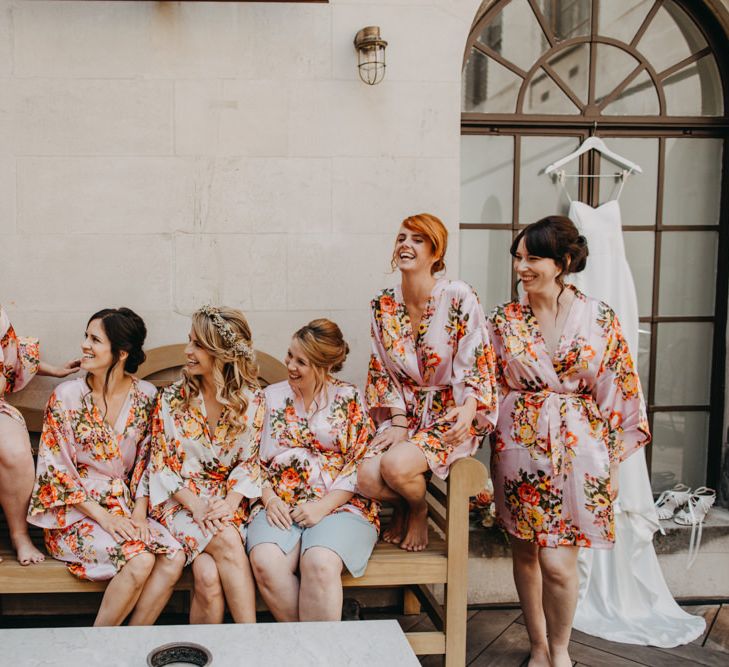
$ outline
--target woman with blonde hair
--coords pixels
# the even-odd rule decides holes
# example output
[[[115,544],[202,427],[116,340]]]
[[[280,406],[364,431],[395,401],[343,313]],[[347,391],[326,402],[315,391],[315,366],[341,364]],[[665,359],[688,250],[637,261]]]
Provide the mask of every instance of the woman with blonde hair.
[[[153,515],[181,542],[188,565],[204,552],[214,559],[228,606],[235,622],[255,622],[255,586],[244,547],[246,522],[249,518],[250,502],[261,494],[258,452],[264,413],[264,399],[257,382],[257,371],[249,326],[243,313],[234,308],[205,306],[193,314],[182,379],[160,393],[153,417],[150,471],[150,501]],[[220,617],[207,622],[222,622],[222,605],[214,613]]]
[[[341,369],[349,350],[338,325],[326,319],[316,319],[294,333],[286,358],[288,380],[267,387],[265,391],[267,408],[260,454],[264,480],[262,499],[264,507],[249,524],[247,547],[260,592],[275,618],[280,621],[335,621],[341,619],[342,599],[341,573],[344,565],[355,578],[363,574],[378,534],[378,504],[355,494],[357,466],[366,450],[373,428],[356,387],[331,376]]]
[[[360,466],[359,489],[369,497],[393,503],[396,511],[383,539],[410,551],[420,551],[426,548],[428,537],[425,475],[430,472],[445,480],[452,462],[476,452],[480,437],[492,430],[496,420],[497,400],[493,351],[486,331],[484,315],[476,294],[468,284],[435,276],[445,269],[447,230],[438,218],[427,213],[407,217],[400,226],[392,256],[392,267],[400,270],[402,284],[381,291],[371,303],[372,352],[367,380],[366,401],[379,428],[371,444],[370,457]]]

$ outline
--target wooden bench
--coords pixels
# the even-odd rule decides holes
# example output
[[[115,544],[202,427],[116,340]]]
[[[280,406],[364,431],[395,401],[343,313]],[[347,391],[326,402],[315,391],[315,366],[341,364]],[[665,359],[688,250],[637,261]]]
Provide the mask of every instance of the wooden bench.
[[[424,552],[410,553],[382,541],[376,545],[364,576],[356,579],[345,573],[342,579],[344,587],[371,588],[403,588],[405,613],[419,613],[422,606],[432,619],[437,631],[405,633],[416,654],[443,654],[447,667],[460,667],[465,664],[466,648],[468,544],[469,534],[468,498],[484,488],[487,477],[486,469],[477,459],[461,459],[453,465],[447,484],[437,479],[429,483],[427,496],[431,525],[429,546]],[[20,567],[7,547],[8,541],[5,531],[0,568],[0,595],[7,594],[37,595],[51,593],[86,593],[103,591],[107,583],[82,581],[71,575],[62,563],[49,558],[43,563],[27,567]],[[151,350],[138,375],[161,387],[177,378],[184,359],[183,345],[172,345]],[[262,386],[286,378],[285,366],[269,355],[258,352]],[[20,406],[32,432],[41,429],[43,406]],[[192,576],[187,569],[175,588],[180,591],[191,591]],[[432,585],[443,585],[443,604],[439,603],[431,589]],[[38,542],[40,533],[33,528],[34,537]]]

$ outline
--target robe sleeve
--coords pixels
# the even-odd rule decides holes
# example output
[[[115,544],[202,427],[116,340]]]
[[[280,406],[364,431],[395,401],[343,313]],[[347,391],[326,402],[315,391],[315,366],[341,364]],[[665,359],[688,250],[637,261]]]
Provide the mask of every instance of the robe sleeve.
[[[151,450],[151,419],[144,436],[138,446],[137,456],[130,480],[130,490],[135,501],[141,498],[149,497],[149,477],[150,473],[149,469]]]
[[[17,337],[15,332],[4,310],[0,306],[0,371],[5,381],[5,386],[0,392],[0,396],[4,393],[9,394],[20,390],[27,385],[37,372],[40,363],[39,342],[37,338]]]
[[[165,392],[160,392],[158,396],[152,416],[149,471],[148,475],[150,506],[156,506],[162,504],[184,486],[184,481],[181,475],[184,454],[173,420],[169,403],[165,397]]]
[[[259,454],[265,414],[265,401],[263,393],[259,391],[254,394],[248,407],[248,414],[253,416],[249,419],[246,431],[240,437],[246,438],[246,445],[239,462],[230,472],[227,482],[227,491],[239,493],[248,498],[259,498],[261,494],[261,471]]]
[[[604,356],[599,369],[594,389],[594,396],[607,428],[607,444],[611,462],[622,461],[639,449],[649,443],[651,438],[639,377],[616,315],[610,309],[606,309],[604,330],[607,338]]]
[[[504,373],[506,362],[504,356],[501,336],[496,325],[491,316],[487,320],[487,331],[494,353],[494,370],[496,383],[499,399],[504,399],[510,390]]]
[[[374,299],[371,305],[371,339],[372,347],[366,384],[365,399],[371,415],[378,425],[390,417],[390,409],[395,408],[406,412],[406,405],[402,390],[399,383],[394,376],[386,361],[388,357],[386,349],[382,341],[381,326],[378,319],[379,305],[379,299]]]
[[[367,446],[374,433],[374,424],[361,399],[359,392],[355,389],[354,394],[348,404],[347,421],[347,433],[346,450],[344,454],[344,465],[334,481],[332,490],[355,492],[357,483],[357,466],[367,453]]]
[[[456,322],[450,323],[458,333],[453,360],[452,380],[454,399],[457,405],[463,405],[467,398],[472,397],[476,400],[477,408],[474,424],[477,435],[484,435],[493,430],[496,424],[498,411],[498,401],[494,349],[491,344],[483,311],[475,293],[470,290],[462,298]]]
[[[77,469],[77,463],[74,431],[66,410],[54,391],[51,396],[45,412],[37,459],[36,477],[28,512],[28,522],[44,528],[55,529],[63,528],[87,516],[74,506],[89,499]]]

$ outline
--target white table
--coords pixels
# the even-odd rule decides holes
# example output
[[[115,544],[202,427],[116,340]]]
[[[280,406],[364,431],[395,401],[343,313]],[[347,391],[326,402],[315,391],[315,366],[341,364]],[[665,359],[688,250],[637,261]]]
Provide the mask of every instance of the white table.
[[[148,654],[157,647],[174,642],[191,642],[205,647],[213,654],[212,667],[376,667],[416,667],[419,663],[397,622],[393,620],[343,622],[199,625],[102,628],[45,628],[0,630],[0,664],[17,667],[55,666],[82,667],[146,667]]]

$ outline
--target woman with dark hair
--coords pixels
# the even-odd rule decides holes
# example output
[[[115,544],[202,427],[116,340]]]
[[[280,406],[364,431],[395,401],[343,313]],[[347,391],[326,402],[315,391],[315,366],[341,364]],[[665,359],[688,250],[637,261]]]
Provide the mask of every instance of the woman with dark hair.
[[[402,284],[381,291],[371,302],[371,326],[372,350],[367,381],[366,401],[378,428],[367,459],[360,467],[358,482],[360,491],[369,497],[395,504],[395,512],[383,539],[411,552],[426,549],[428,538],[426,475],[431,473],[445,480],[454,461],[472,455],[478,447],[481,437],[492,430],[496,420],[497,400],[492,348],[489,342],[482,309],[474,290],[464,282],[436,276],[444,270],[448,231],[440,220],[431,214],[418,214],[405,219],[398,232],[391,260],[392,268],[400,271]]]
[[[358,463],[364,455],[374,428],[355,386],[332,377],[341,369],[349,349],[338,326],[327,319],[317,319],[295,332],[286,357],[288,380],[266,387],[266,418],[260,453],[264,479],[262,499],[264,506],[249,525],[247,546],[259,589],[270,610],[278,621],[340,621],[343,601],[341,573],[345,565],[354,577],[362,576],[378,535],[378,504],[355,494]]]
[[[184,555],[180,546],[164,527],[147,517],[148,486],[146,469],[149,457],[151,417],[156,391],[154,386],[131,375],[146,358],[142,348],[147,330],[141,318],[128,308],[100,310],[89,318],[82,347],[81,369],[86,371],[86,377],[59,384],[48,401],[38,455],[36,478],[27,521],[44,528],[46,548],[53,557],[66,562],[70,571],[83,580],[110,580],[94,625],[119,625],[137,605],[129,624],[152,624],[169,598],[184,565]]]
[[[584,270],[588,254],[587,244],[569,218],[551,215],[523,229],[511,245],[514,269],[525,292],[521,298],[498,307],[490,314],[488,325],[496,356],[501,397],[492,460],[497,521],[509,533],[512,547],[514,576],[531,644],[530,665],[571,666],[567,648],[578,594],[577,547],[611,548],[614,542],[613,501],[617,494],[617,465],[651,440],[638,376],[615,314],[608,305],[591,298],[563,282],[566,275]]]

